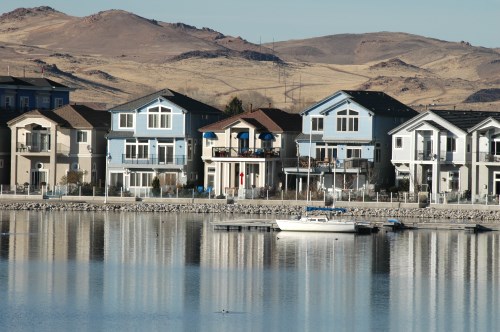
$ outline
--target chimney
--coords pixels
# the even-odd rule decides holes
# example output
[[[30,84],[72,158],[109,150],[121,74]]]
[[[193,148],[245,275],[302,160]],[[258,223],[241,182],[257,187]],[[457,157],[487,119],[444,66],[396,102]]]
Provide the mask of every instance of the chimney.
[[[271,108],[271,102],[269,102],[268,106],[269,104],[269,108]]]
[[[254,112],[253,111],[253,106],[251,102],[250,104],[250,113]]]

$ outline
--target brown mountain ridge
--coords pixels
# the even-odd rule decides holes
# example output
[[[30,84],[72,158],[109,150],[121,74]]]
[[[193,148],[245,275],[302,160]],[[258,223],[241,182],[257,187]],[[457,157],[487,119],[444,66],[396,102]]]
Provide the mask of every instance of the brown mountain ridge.
[[[168,23],[146,18],[121,10],[108,10],[84,17],[70,16],[48,7],[20,8],[0,16],[0,53],[4,75],[30,76],[44,75],[78,89],[72,95],[73,101],[102,102],[113,105],[144,94],[167,87],[220,107],[232,96],[240,96],[246,104],[253,103],[253,107],[266,106],[269,100],[277,107],[297,111],[339,89],[362,89],[381,90],[410,105],[424,108],[431,104],[435,107],[449,108],[454,107],[486,110],[499,108],[498,98],[490,94],[500,88],[500,54],[498,50],[472,46],[467,42],[450,42],[404,33],[384,32],[360,34],[345,34],[256,45],[238,37],[229,36],[206,27],[200,29],[184,23]],[[473,98],[471,103],[463,103],[469,96],[487,88],[489,99]]]

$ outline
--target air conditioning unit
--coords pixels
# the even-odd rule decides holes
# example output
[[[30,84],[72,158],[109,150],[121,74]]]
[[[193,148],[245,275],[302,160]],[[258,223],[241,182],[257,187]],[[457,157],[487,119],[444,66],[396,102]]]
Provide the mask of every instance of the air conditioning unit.
[[[87,148],[90,153],[92,153],[92,149],[93,150],[91,146],[89,145],[87,145]]]

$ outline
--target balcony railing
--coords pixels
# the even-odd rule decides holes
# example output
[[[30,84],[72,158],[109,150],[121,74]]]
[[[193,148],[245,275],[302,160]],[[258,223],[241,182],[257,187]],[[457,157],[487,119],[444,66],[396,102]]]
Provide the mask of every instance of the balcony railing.
[[[500,155],[497,155],[484,152],[479,152],[479,162],[500,162]]]
[[[216,157],[227,158],[227,157],[234,158],[279,158],[281,154],[281,148],[270,148],[266,149],[262,148],[252,149],[245,148],[223,147],[213,147],[212,150],[212,157]]]
[[[373,168],[373,159],[363,158],[332,159],[316,160],[315,158],[311,158],[310,162],[311,168],[320,171],[332,172],[336,169],[354,169],[367,170]],[[309,168],[309,157],[301,157],[299,158],[286,158],[282,160],[284,168]]]
[[[186,162],[186,156],[182,155],[162,156],[155,155],[151,155],[143,157],[137,156],[129,156],[123,153],[122,158],[122,163],[125,164],[148,165],[184,165]]]
[[[48,144],[29,144],[19,143],[19,141],[16,145],[16,151],[19,152],[49,152],[50,150],[50,145]]]

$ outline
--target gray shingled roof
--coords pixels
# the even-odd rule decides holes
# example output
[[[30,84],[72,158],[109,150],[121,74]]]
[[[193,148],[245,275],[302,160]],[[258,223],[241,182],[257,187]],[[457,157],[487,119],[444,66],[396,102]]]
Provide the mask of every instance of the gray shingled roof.
[[[353,101],[378,115],[387,116],[398,116],[411,117],[415,116],[419,113],[406,105],[402,103],[383,92],[376,91],[341,90],[350,96]]]
[[[466,131],[470,128],[490,117],[500,121],[500,112],[490,112],[474,111],[470,110],[466,111],[462,110],[429,110],[435,114],[464,131]]]
[[[49,79],[45,78],[32,78],[34,77],[26,78],[22,78],[10,76],[0,76],[0,85],[15,85],[19,86],[46,87],[69,88],[69,87]]]
[[[188,111],[192,113],[201,113],[205,114],[210,113],[220,114],[221,111],[211,106],[191,98],[182,94],[169,89],[161,90],[114,107],[108,110],[111,111],[132,111],[137,109],[161,97],[166,99]]]

